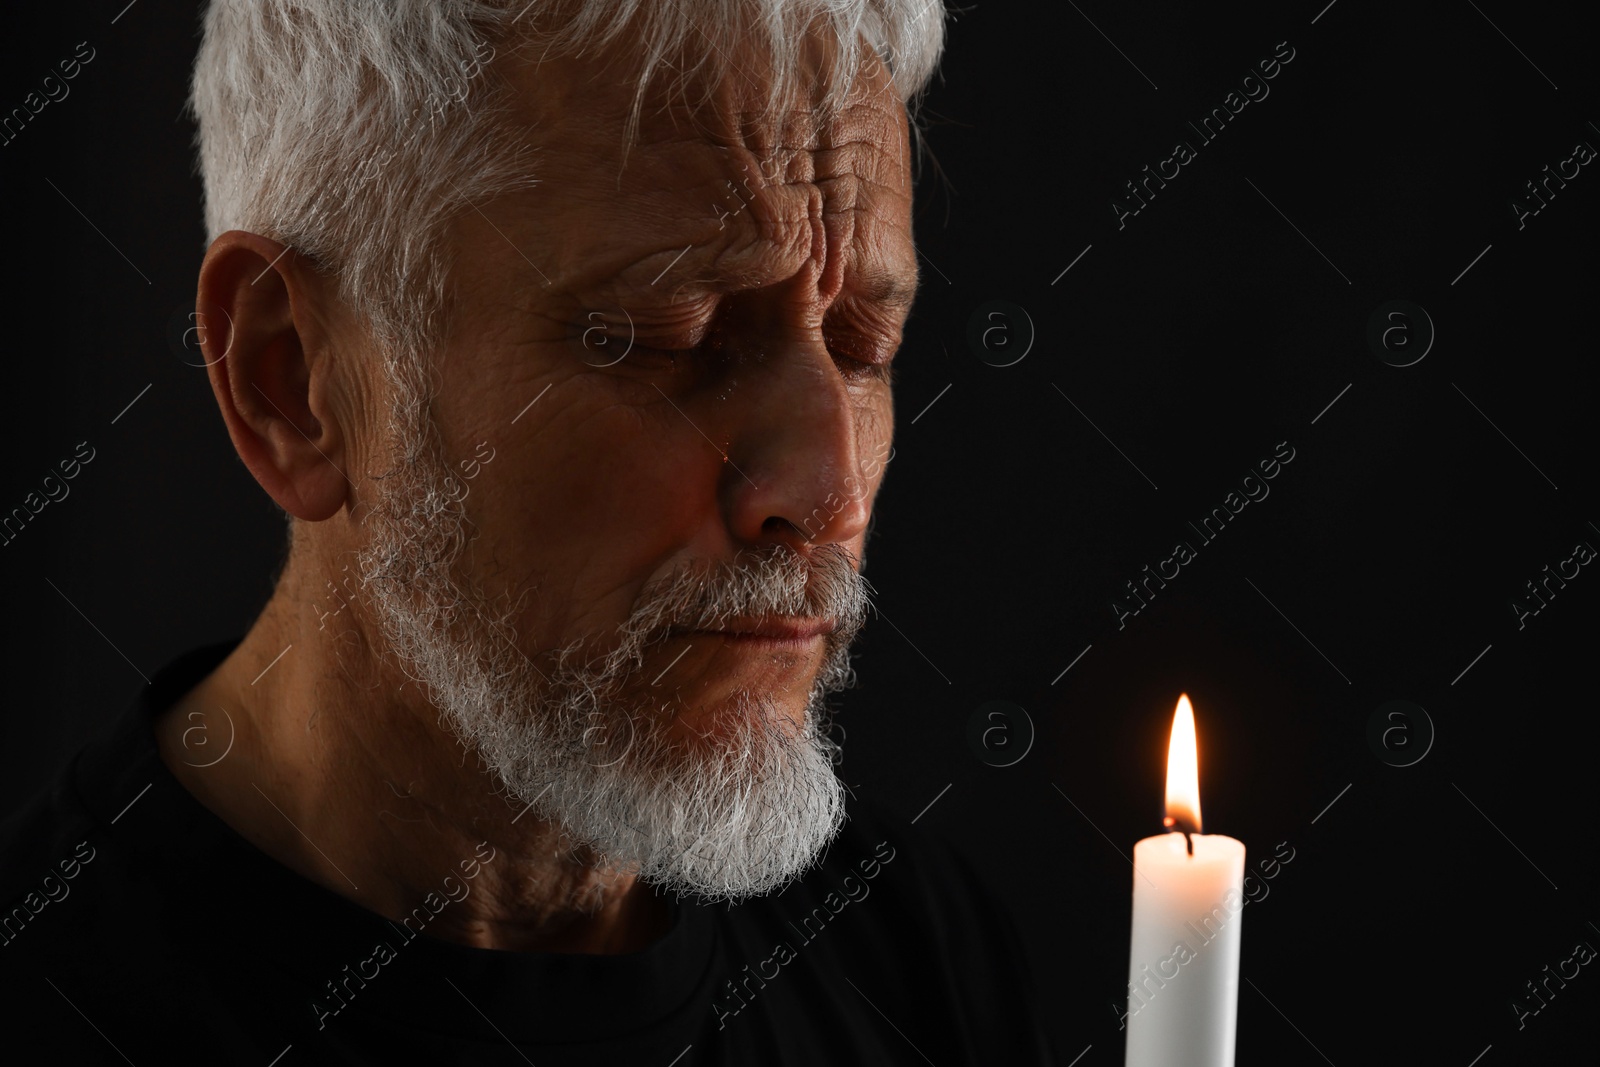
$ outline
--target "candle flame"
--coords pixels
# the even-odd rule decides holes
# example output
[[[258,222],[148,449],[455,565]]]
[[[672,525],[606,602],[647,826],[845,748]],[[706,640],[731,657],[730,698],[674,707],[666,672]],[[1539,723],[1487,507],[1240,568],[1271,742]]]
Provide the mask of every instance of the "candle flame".
[[[1198,781],[1196,731],[1192,706],[1186,694],[1181,694],[1174,715],[1169,744],[1165,799],[1165,826],[1197,833],[1201,830],[1201,814]]]

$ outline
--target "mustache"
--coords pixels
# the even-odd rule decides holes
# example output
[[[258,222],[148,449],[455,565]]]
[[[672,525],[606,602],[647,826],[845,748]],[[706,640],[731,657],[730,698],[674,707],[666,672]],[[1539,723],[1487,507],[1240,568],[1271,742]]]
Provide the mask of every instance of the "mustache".
[[[802,552],[778,541],[758,548],[741,550],[732,561],[713,560],[691,563],[649,583],[641,590],[632,613],[619,629],[621,642],[611,658],[632,660],[639,666],[644,651],[677,631],[721,628],[735,619],[771,616],[827,620],[836,628],[827,638],[831,644],[848,644],[864,625],[875,591],[858,569],[859,559],[842,545],[823,544]]]

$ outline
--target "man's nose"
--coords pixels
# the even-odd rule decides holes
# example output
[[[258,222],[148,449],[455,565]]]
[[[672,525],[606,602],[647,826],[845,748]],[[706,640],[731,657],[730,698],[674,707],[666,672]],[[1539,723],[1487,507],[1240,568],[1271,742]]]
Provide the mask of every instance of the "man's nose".
[[[738,467],[723,480],[730,530],[741,542],[756,543],[779,536],[794,543],[848,543],[859,537],[868,523],[876,477],[863,469],[862,454],[866,438],[878,431],[886,442],[888,428],[873,423],[889,416],[876,413],[849,386],[819,334],[765,346],[766,358],[739,375],[744,395],[727,450],[730,464]]]

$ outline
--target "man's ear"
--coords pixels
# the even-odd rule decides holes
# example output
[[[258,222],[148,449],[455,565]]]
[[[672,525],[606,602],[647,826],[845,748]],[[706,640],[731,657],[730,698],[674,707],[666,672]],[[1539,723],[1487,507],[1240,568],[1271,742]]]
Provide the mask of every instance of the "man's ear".
[[[328,298],[326,288],[317,284],[315,272],[296,251],[271,239],[236,229],[215,238],[200,269],[196,309],[199,337],[213,391],[235,449],[258,483],[286,512],[306,521],[322,521],[337,513],[354,492],[345,474],[347,426],[341,428],[332,393],[331,339],[317,301]]]

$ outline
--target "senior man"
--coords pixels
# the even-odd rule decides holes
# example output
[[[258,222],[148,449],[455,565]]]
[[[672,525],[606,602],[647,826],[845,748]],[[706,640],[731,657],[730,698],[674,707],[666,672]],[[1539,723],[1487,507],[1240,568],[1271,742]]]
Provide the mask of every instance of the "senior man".
[[[289,549],[270,600],[244,638],[193,651],[160,671],[117,727],[4,827],[6,1010],[22,1012],[61,1062],[700,1064],[1052,1063],[1011,924],[954,852],[860,806],[836,775],[826,696],[852,682],[849,648],[869,605],[860,571],[874,498],[893,449],[890,368],[916,287],[909,107],[931,75],[943,41],[940,0],[469,2],[453,0],[214,0],[207,12],[192,94],[210,244],[199,274],[195,334],[233,448],[289,520]]]

